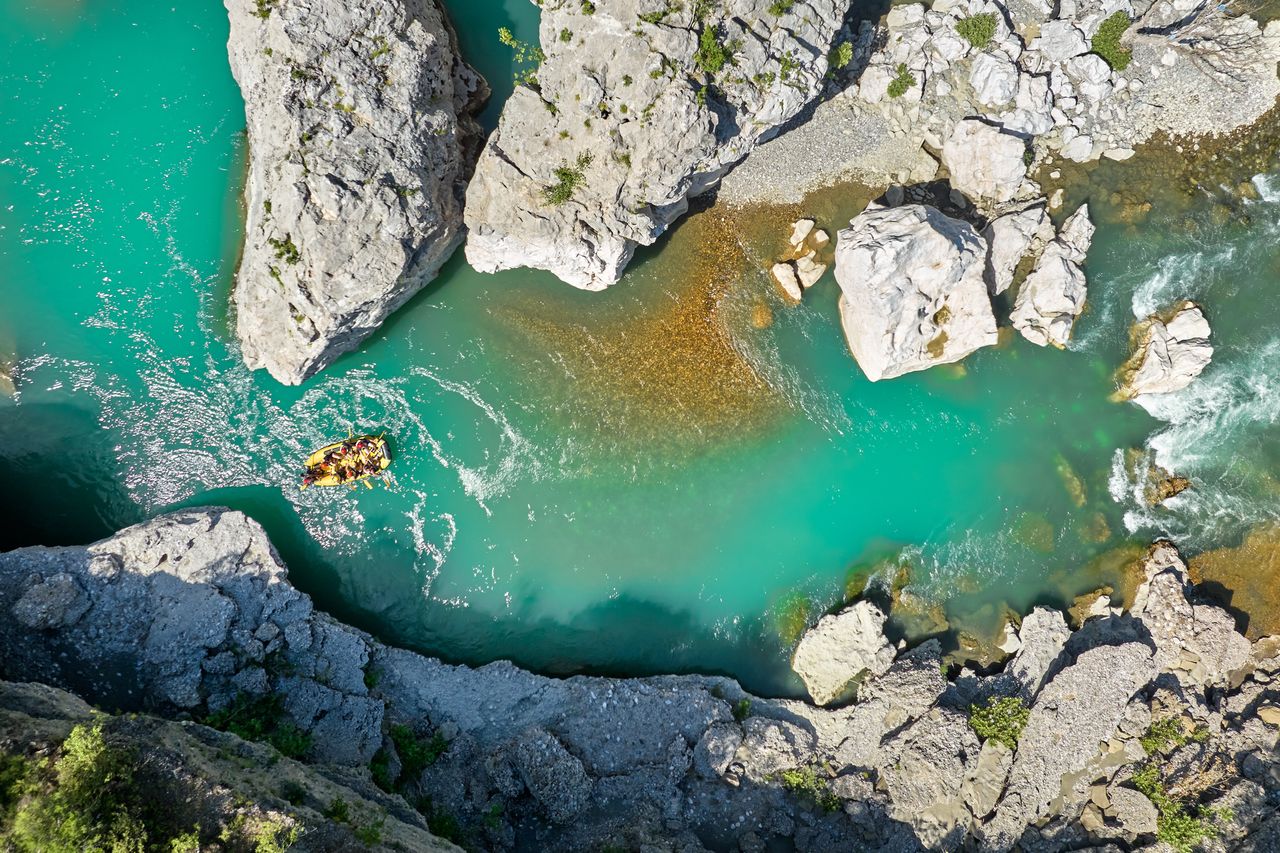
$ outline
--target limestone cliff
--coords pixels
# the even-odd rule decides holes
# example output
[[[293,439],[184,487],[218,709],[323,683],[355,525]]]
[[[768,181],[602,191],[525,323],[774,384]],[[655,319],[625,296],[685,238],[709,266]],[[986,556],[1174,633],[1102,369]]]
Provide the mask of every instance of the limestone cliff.
[[[1177,552],[1164,543],[1152,549],[1132,608],[1127,614],[1101,600],[1075,633],[1057,610],[1037,609],[1013,632],[1016,652],[1003,671],[987,677],[967,669],[948,679],[936,640],[896,655],[878,637],[861,638],[887,654],[872,667],[864,656],[846,656],[820,679],[832,688],[858,681],[856,704],[834,708],[749,696],[730,679],[694,676],[633,679],[541,677],[502,662],[471,669],[391,648],[314,610],[308,597],[294,589],[262,529],[238,512],[192,509],[156,519],[84,548],[29,548],[0,555],[0,675],[73,687],[92,701],[195,717],[248,732],[290,753],[378,784],[420,806],[429,823],[480,849],[551,849],[758,850],[775,841],[802,850],[1009,850],[1155,850],[1158,827],[1188,815],[1221,850],[1260,851],[1280,838],[1278,746],[1280,639],[1245,640],[1225,610],[1198,599]],[[217,736],[200,726],[183,728],[203,740]]]
[[[487,93],[485,84],[459,57],[453,34],[436,0],[359,0],[349,3],[304,4],[287,0],[225,0],[230,16],[229,62],[245,99],[250,161],[246,192],[246,239],[233,297],[237,333],[247,365],[266,369],[281,382],[298,384],[365,339],[390,314],[430,281],[462,239],[462,199],[479,130],[471,116]]]
[[[665,0],[552,0],[541,3],[540,44],[546,58],[526,75],[504,107],[500,123],[481,156],[467,195],[468,261],[485,273],[522,266],[546,269],[574,286],[597,291],[617,281],[638,245],[650,245],[687,209],[688,199],[714,187],[729,168],[803,109],[820,92],[828,66],[828,56],[849,4],[835,0],[738,0],[676,3]]]

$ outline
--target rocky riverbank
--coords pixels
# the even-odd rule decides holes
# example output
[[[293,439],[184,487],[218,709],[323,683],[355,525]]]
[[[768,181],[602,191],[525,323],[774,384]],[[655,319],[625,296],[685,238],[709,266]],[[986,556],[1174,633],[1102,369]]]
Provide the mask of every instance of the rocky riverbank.
[[[1016,649],[1001,671],[986,674],[944,666],[937,641],[895,650],[879,632],[882,621],[868,602],[848,633],[839,619],[816,628],[840,654],[805,656],[806,679],[835,660],[844,667],[822,672],[824,702],[855,692],[853,703],[834,707],[749,696],[730,679],[694,676],[629,679],[540,677],[500,661],[474,670],[389,647],[314,610],[308,597],[294,589],[261,527],[239,513],[211,508],[166,515],[86,548],[29,548],[0,555],[0,608],[9,618],[0,634],[0,676],[69,687],[93,702],[215,722],[257,720],[256,735],[314,763],[348,768],[420,805],[429,821],[477,849],[761,850],[775,842],[803,850],[1170,850],[1159,838],[1202,838],[1206,850],[1265,851],[1280,843],[1280,764],[1276,753],[1280,706],[1280,638],[1244,639],[1228,612],[1200,600],[1176,551],[1165,543],[1152,548],[1133,607],[1126,613],[1096,600],[1075,632],[1060,612],[1039,607],[1010,632],[1005,648]]]
[[[246,191],[246,238],[233,296],[237,335],[248,367],[265,369],[282,382],[296,385],[361,343],[395,310],[428,283],[462,240],[463,196],[481,134],[472,117],[487,96],[487,84],[460,59],[454,34],[436,0],[380,0],[312,5],[261,0],[225,0],[232,24],[228,49],[232,70],[244,96],[250,159]]]
[[[105,715],[71,693],[41,684],[0,682],[0,847],[6,850],[171,850],[175,853],[198,853],[203,850],[254,851],[412,850],[430,853],[459,850],[455,845],[431,835],[424,816],[396,796],[378,789],[364,772],[333,766],[316,766],[282,757],[274,748],[190,722],[174,722],[149,715]],[[130,841],[111,848],[105,835],[113,841]]]
[[[802,126],[762,145],[723,182],[719,198],[731,203],[793,202],[817,188],[850,178],[870,185],[909,184],[932,179],[939,171],[940,155],[965,121],[978,118],[1003,136],[1025,147],[1030,164],[1130,158],[1136,146],[1158,135],[1186,139],[1223,135],[1252,124],[1274,106],[1280,86],[1275,70],[1280,59],[1280,30],[1222,5],[1173,0],[1049,4],[1019,1],[947,0],[941,3],[896,5],[882,21],[863,24],[848,71],[831,82],[822,102]],[[987,158],[987,151],[970,150],[970,157]]]
[[[518,73],[518,86],[504,107],[500,123],[481,156],[467,196],[467,259],[478,271],[489,272],[523,266],[546,269],[574,286],[596,291],[618,281],[637,246],[652,244],[688,207],[688,199],[713,188],[730,167],[796,115],[822,90],[834,41],[849,7],[838,0],[735,0],[719,3],[679,3],[600,0],[590,3],[557,0],[542,5],[539,46],[513,45],[528,62]]]

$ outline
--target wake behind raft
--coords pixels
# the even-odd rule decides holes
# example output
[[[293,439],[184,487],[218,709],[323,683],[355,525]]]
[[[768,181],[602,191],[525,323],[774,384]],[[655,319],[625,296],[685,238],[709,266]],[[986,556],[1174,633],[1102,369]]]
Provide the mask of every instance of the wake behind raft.
[[[302,491],[311,486],[329,487],[346,485],[354,489],[357,482],[363,481],[368,488],[374,488],[370,479],[382,473],[392,463],[389,450],[383,436],[353,435],[343,441],[327,445],[313,452],[305,461],[305,471],[301,485]]]

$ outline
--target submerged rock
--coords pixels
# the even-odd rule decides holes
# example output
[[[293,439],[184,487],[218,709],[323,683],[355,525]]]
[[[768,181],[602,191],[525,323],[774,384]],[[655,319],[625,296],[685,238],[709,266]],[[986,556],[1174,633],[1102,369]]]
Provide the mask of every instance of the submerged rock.
[[[1172,393],[1187,387],[1210,363],[1214,350],[1209,340],[1211,331],[1202,309],[1192,301],[1183,301],[1166,314],[1156,314],[1135,325],[1132,336],[1136,344],[1134,353],[1119,373],[1119,388],[1114,397],[1121,400],[1133,399],[1143,395]]]
[[[462,239],[462,199],[478,129],[471,117],[487,93],[485,84],[461,59],[443,12],[433,0],[369,0],[320,6],[252,0],[224,0],[230,14],[229,62],[245,100],[250,160],[246,192],[246,239],[233,296],[237,334],[247,366],[266,369],[281,382],[296,385],[356,346],[433,277]]]
[[[801,678],[814,701],[821,706],[842,697],[856,680],[867,675],[878,675],[887,671],[894,658],[893,648],[883,634],[886,615],[871,602],[862,600],[837,614],[825,616],[802,636],[793,656],[792,668]]]
[[[546,56],[530,85],[518,85],[481,157],[467,196],[467,259],[478,271],[489,272],[523,266],[546,269],[573,286],[597,291],[619,280],[637,245],[650,245],[687,209],[688,199],[714,187],[729,168],[796,114],[817,95],[825,79],[827,56],[847,7],[832,0],[809,0],[779,8],[768,0],[735,0],[714,4],[643,4],[628,0],[597,0],[593,3],[547,4],[541,13],[540,42]]]
[[[958,361],[977,349],[997,343],[997,329],[984,278],[987,253],[985,243],[969,223],[947,217],[935,208],[915,204],[897,208],[869,208],[837,234],[836,278],[843,292],[840,302],[843,329],[855,358],[870,381],[891,378],[939,364]]]
[[[1076,320],[1083,311],[1087,296],[1087,282],[1082,268],[1095,229],[1089,219],[1087,204],[1082,206],[1065,221],[1056,238],[1045,248],[1032,271],[1019,289],[1011,316],[1012,325],[1028,340],[1040,346],[1052,345],[1063,349],[1070,339]]]

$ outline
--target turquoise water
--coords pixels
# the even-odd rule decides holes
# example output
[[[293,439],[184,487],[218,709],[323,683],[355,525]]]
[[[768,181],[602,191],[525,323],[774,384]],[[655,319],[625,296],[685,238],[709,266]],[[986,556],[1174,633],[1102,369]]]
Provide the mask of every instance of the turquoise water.
[[[798,309],[782,305],[760,272],[772,248],[747,242],[742,266],[724,265],[712,296],[683,273],[708,251],[704,215],[646,251],[624,281],[603,294],[579,293],[540,273],[475,274],[458,253],[440,277],[364,346],[300,389],[245,371],[230,339],[225,307],[238,252],[244,150],[242,105],[225,63],[226,14],[216,1],[165,8],[130,0],[88,4],[0,0],[0,305],[0,358],[16,362],[17,396],[0,399],[0,453],[13,486],[0,503],[0,545],[82,542],[172,507],[216,503],[243,509],[267,526],[298,583],[328,608],[389,639],[465,662],[507,657],[550,672],[728,671],[760,691],[795,692],[777,622],[802,609],[810,618],[840,600],[851,568],[886,549],[909,548],[913,590],[959,624],[991,629],[1000,609],[1068,598],[1099,580],[1079,569],[1099,554],[1167,529],[1195,548],[1230,541],[1278,512],[1275,374],[1280,365],[1280,339],[1258,310],[1279,270],[1280,194],[1249,203],[1250,224],[1191,216],[1194,228],[1171,228],[1159,210],[1138,230],[1103,223],[1090,259],[1091,306],[1072,352],[1041,351],[1019,340],[973,356],[962,371],[942,369],[871,385],[843,348],[830,278]],[[1147,411],[1106,401],[1133,313],[1182,295],[1204,300],[1218,333],[1219,355],[1185,408]],[[298,459],[348,428],[389,431],[397,456],[388,490],[297,492]],[[535,39],[536,9],[524,0],[484,3],[450,2],[468,57],[495,85],[488,124],[510,88],[509,58],[492,35],[501,24]],[[1113,475],[1115,454],[1151,439],[1164,460],[1204,484],[1166,510],[1142,511]],[[773,325],[756,330],[749,319],[759,305],[771,309]],[[1068,468],[1085,489],[1080,507],[1063,479]]]

